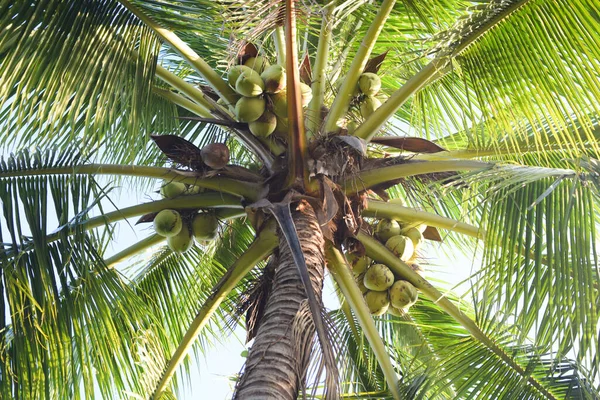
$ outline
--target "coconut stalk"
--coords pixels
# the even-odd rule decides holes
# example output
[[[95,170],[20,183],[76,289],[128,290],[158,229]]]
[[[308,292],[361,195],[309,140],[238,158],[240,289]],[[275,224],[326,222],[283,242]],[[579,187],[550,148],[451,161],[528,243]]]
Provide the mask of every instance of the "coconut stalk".
[[[326,133],[333,132],[339,131],[338,121],[346,114],[351,99],[359,79],[366,65],[379,35],[385,23],[395,4],[395,0],[384,0],[381,7],[370,26],[355,56],[352,63],[339,91],[336,96],[325,121],[325,129]]]
[[[382,183],[412,176],[434,173],[457,171],[465,171],[482,170],[492,168],[495,164],[485,162],[465,160],[452,160],[448,161],[409,162],[385,167],[369,169],[345,180],[341,185],[347,194],[365,190]]]
[[[107,267],[112,268],[118,263],[155,245],[167,239],[157,234],[153,234],[143,239],[110,257],[105,259],[104,263]]]
[[[333,23],[332,19],[335,2],[325,8],[323,15],[322,22],[317,49],[317,53],[315,59],[314,68],[312,69],[313,79],[311,86],[312,92],[312,99],[308,106],[308,112],[309,118],[307,122],[307,135],[312,136],[316,134],[321,123],[321,108],[323,105],[327,79],[326,71],[332,33]]]
[[[156,87],[152,87],[153,92],[171,102],[201,117],[206,118],[212,118],[213,116],[207,108],[180,95],[169,90],[164,89]]]
[[[273,34],[274,45],[276,52],[277,60],[277,64],[282,65],[286,65],[286,53],[285,38],[285,34],[283,26],[278,26],[274,29]]]
[[[392,271],[403,279],[406,280],[422,292],[424,296],[432,301],[451,316],[475,338],[522,376],[527,379],[529,383],[549,399],[557,399],[522,367],[479,328],[476,323],[465,314],[423,277],[418,274],[409,266],[398,258],[382,244],[372,237],[361,231],[355,237],[364,245],[367,255],[374,260],[388,266]]]
[[[274,249],[278,247],[279,240],[275,231],[274,224],[271,224],[263,229],[255,240],[245,252],[231,266],[225,274],[212,290],[211,294],[204,303],[188,329],[178,347],[172,356],[156,387],[152,398],[158,400],[168,385],[176,370],[187,354],[200,332],[221,304],[235,287],[252,269],[256,264],[270,255]]]
[[[433,227],[445,229],[470,236],[478,239],[485,240],[486,231],[482,228],[424,211],[422,211],[392,203],[373,200],[369,200],[362,214],[363,216],[390,219],[399,221],[420,222]]]
[[[180,77],[157,64],[156,69],[156,76],[163,81],[187,96],[195,102],[208,110],[211,116],[215,115],[211,113],[215,112],[215,104],[207,100],[203,92],[195,86],[187,82]],[[223,108],[221,111],[229,112]]]
[[[374,321],[359,289],[342,254],[332,246],[327,246],[326,251],[327,266],[332,276],[342,291],[346,300],[354,312],[363,331],[371,347],[387,381],[388,387],[394,398],[398,400],[402,398],[398,389],[398,378],[393,366],[389,355],[375,325]]]
[[[229,103],[233,103],[236,97],[235,93],[216,71],[213,70],[208,63],[201,58],[191,47],[177,36],[174,32],[162,27],[146,15],[128,0],[119,0],[119,2],[129,10],[147,26],[151,29],[165,42],[169,45],[197,71],[218,94],[222,98]]]

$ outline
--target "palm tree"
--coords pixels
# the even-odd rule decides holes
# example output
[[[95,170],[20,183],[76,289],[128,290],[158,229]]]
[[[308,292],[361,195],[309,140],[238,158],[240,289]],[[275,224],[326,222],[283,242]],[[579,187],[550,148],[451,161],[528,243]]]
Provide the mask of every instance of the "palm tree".
[[[190,350],[201,351],[238,323],[244,323],[252,345],[236,386],[236,399],[352,398],[523,399],[599,398],[597,221],[599,200],[600,6],[593,0],[404,0],[319,2],[167,0],[0,1],[0,122],[2,147],[14,151],[0,162],[1,241],[0,263],[0,397],[20,399],[61,398],[172,398],[178,384],[173,374],[186,375]],[[240,97],[226,79],[234,66],[260,56],[286,68],[284,118],[275,134],[255,136],[234,108]],[[172,251],[156,233],[107,258],[107,246],[119,239],[114,223],[139,216],[142,225],[164,209],[178,210],[186,222],[199,212],[219,219],[217,240],[199,242],[186,252]],[[467,295],[458,296],[444,284],[423,247],[410,257],[385,243],[384,223],[398,230],[421,226],[426,240],[438,241],[448,260],[462,252],[481,262],[467,282]],[[418,290],[419,299],[409,310],[377,308],[364,302],[358,264],[369,260],[386,266],[394,281]],[[109,212],[112,190],[155,192],[162,182],[185,184],[189,192]],[[332,276],[340,308],[326,311],[322,297],[325,276]],[[206,146],[226,142],[230,156],[229,166],[211,163],[208,156],[227,156]],[[148,261],[135,257],[149,248],[154,252]],[[116,270],[119,261],[131,267]]]

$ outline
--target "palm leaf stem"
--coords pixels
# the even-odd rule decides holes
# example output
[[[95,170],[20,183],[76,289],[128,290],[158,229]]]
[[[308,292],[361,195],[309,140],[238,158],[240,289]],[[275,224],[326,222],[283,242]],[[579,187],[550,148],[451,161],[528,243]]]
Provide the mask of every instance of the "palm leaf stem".
[[[283,66],[286,65],[286,55],[285,38],[285,34],[283,26],[278,26],[274,29],[273,34],[274,46],[276,51],[277,63],[278,64]]]
[[[85,220],[69,224],[69,234],[75,233],[76,229],[83,229],[88,230],[129,218],[160,211],[166,209],[185,209],[208,208],[225,208],[229,210],[237,208],[239,209],[233,212],[237,215],[243,209],[239,198],[226,194],[216,192],[204,193],[195,195],[183,196],[171,199],[164,199],[150,202],[128,207]],[[58,231],[47,236],[47,242],[51,242],[60,239],[60,232]]]
[[[152,30],[165,42],[169,45],[187,61],[207,82],[219,95],[223,99],[230,103],[235,102],[236,94],[222,78],[218,73],[211,68],[209,64],[205,61],[186,43],[177,36],[174,32],[162,27],[146,15],[128,0],[119,0],[119,2],[129,10]]]
[[[372,348],[378,362],[388,383],[388,387],[395,399],[400,399],[401,397],[398,387],[398,378],[384,344],[379,334],[369,310],[358,287],[342,254],[336,249],[330,245],[326,249],[326,256],[328,269],[341,290],[350,306],[354,312],[363,331]]]
[[[424,211],[413,209],[415,208],[406,207],[396,204],[383,202],[374,200],[369,200],[362,214],[363,216],[379,218],[384,218],[405,221],[424,223],[429,226],[445,229],[470,236],[478,239],[485,240],[486,231],[479,227]]]
[[[384,0],[377,14],[371,24],[356,53],[343,82],[335,98],[325,122],[325,132],[336,132],[339,130],[338,121],[346,112],[360,76],[362,73],[379,35],[385,23],[395,4],[395,0]]]
[[[108,267],[112,267],[118,263],[136,254],[145,250],[150,247],[163,241],[165,238],[157,234],[153,234],[143,239],[121,251],[108,258],[104,259],[104,264]]]
[[[466,315],[430,283],[392,253],[382,244],[372,237],[362,231],[357,234],[356,238],[364,245],[367,255],[376,261],[387,265],[392,271],[403,279],[407,280],[423,293],[428,298],[435,303],[442,309],[451,316],[473,336],[477,340],[487,347],[493,353],[522,376],[527,379],[528,383],[549,399],[557,399],[554,395],[517,363],[511,357],[480,329],[476,323]]]
[[[346,194],[353,193],[365,190],[382,183],[392,181],[411,176],[443,172],[482,170],[492,168],[494,164],[485,162],[466,160],[451,160],[445,161],[411,162],[378,168],[369,169],[347,179],[341,184]]]
[[[332,19],[335,2],[332,2],[324,9],[314,66],[311,86],[312,90],[312,99],[308,107],[308,111],[309,117],[307,123],[307,134],[312,136],[316,135],[321,123],[321,108],[324,102],[324,98],[327,81],[326,71],[331,40],[333,23]]]
[[[208,101],[202,91],[175,74],[159,65],[156,65],[156,76],[163,81],[187,96],[192,100],[206,109],[214,116],[215,104]],[[218,111],[229,113],[225,108],[222,108]]]
[[[158,400],[170,381],[176,370],[193,344],[200,332],[217,309],[235,287],[252,269],[259,262],[269,256],[279,243],[274,224],[271,224],[263,229],[255,240],[246,251],[231,266],[225,274],[212,290],[212,294],[206,300],[188,329],[181,342],[169,361],[156,387],[153,398]]]
[[[204,118],[212,118],[213,116],[210,111],[201,105],[194,102],[172,91],[160,88],[153,87],[153,92],[175,104],[186,109],[194,114]]]
[[[290,187],[299,181],[303,183],[306,188],[308,185],[308,175],[306,166],[307,152],[307,141],[303,113],[300,86],[300,79],[298,65],[297,32],[295,4],[295,0],[285,0],[285,7],[286,29],[285,33],[287,58],[286,61],[286,73],[287,103],[289,127],[288,154],[288,174],[287,187]]]
[[[160,179],[179,182],[234,195],[246,198],[250,200],[256,200],[258,194],[261,190],[262,186],[258,184],[220,177],[202,178],[194,176],[190,176],[190,172],[161,167],[128,165],[96,164],[87,164],[74,167],[70,166],[54,168],[4,172],[0,174],[0,178],[32,176],[39,175],[69,175],[73,174],[82,175],[121,175]]]

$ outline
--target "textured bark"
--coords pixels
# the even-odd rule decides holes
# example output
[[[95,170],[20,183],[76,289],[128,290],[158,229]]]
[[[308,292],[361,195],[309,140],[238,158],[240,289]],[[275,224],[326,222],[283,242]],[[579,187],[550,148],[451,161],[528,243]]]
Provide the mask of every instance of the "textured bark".
[[[249,352],[247,361],[234,398],[242,400],[287,399],[296,400],[308,365],[308,357],[305,357],[303,349],[298,347],[302,338],[311,342],[315,332],[312,323],[308,323],[301,337],[294,336],[294,323],[298,323],[298,317],[307,313],[307,307],[302,305],[307,297],[298,272],[283,234],[280,238],[279,255],[279,265],[276,269],[272,289],[260,327],[254,343]],[[324,239],[312,208],[306,203],[301,203],[299,210],[292,213],[315,293],[319,300],[322,296],[324,269]]]

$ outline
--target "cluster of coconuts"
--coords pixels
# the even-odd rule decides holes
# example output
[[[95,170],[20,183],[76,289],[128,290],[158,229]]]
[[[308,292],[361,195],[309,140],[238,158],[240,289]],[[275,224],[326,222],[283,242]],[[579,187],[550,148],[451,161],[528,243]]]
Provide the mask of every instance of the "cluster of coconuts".
[[[218,220],[216,216],[207,212],[201,212],[190,215],[182,216],[179,211],[171,209],[164,209],[156,215],[153,222],[154,228],[157,234],[166,238],[168,246],[173,252],[181,254],[187,252],[193,245],[195,239],[201,242],[213,240],[217,236],[218,224]],[[201,189],[196,186],[184,184],[185,183],[170,181],[172,182],[164,182],[160,189],[161,196],[165,198],[173,198],[184,195],[198,194]]]
[[[286,75],[285,68],[279,64],[271,65],[265,57],[257,56],[246,60],[243,65],[235,65],[228,72],[228,81],[230,85],[241,97],[235,104],[234,112],[238,121],[248,123],[251,133],[260,138],[266,138],[273,134],[286,135],[288,126],[286,82]],[[313,97],[310,86],[300,82],[302,106],[306,107]]]
[[[383,264],[375,263],[366,256],[359,257],[350,253],[347,258],[351,265],[355,279],[364,297],[370,312],[374,315],[380,316],[387,312],[393,315],[400,316],[412,306],[418,299],[417,289],[408,281],[397,278],[389,267]],[[424,240],[423,235],[426,225],[422,224],[401,224],[396,221],[383,219],[376,226],[375,235],[378,240],[385,244],[388,249],[404,262],[413,262],[416,252]]]
[[[382,82],[380,78],[376,73],[366,72],[360,75],[357,86],[357,89],[361,95],[359,105],[360,109],[360,113],[363,118],[367,118],[369,116],[377,109],[381,106],[382,102],[387,99],[385,95],[380,92]]]

